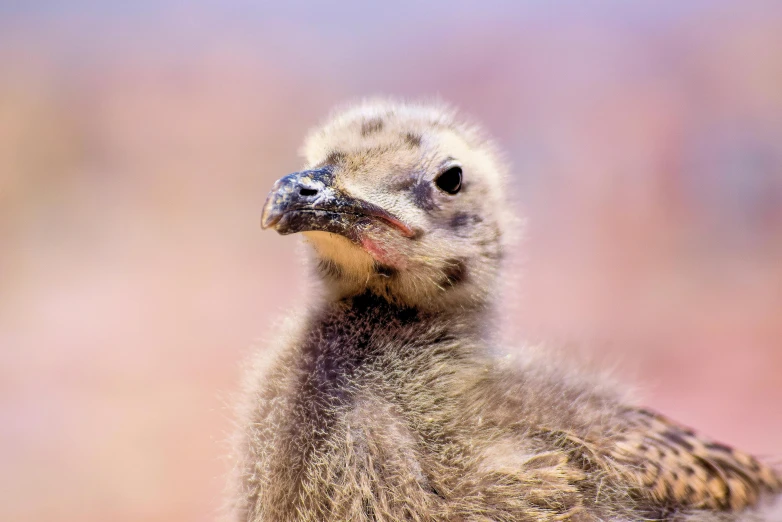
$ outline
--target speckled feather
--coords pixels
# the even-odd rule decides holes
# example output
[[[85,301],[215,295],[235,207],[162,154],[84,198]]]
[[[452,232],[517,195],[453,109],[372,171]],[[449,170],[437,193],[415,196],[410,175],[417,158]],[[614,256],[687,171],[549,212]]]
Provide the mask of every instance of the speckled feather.
[[[638,482],[638,493],[648,495],[663,504],[718,510],[739,510],[755,504],[762,495],[780,491],[782,487],[782,480],[772,468],[759,462],[755,457],[734,449],[724,444],[712,441],[658,414],[645,409],[627,409],[625,414],[631,421],[633,429],[617,439],[610,456],[623,465],[627,477]]]

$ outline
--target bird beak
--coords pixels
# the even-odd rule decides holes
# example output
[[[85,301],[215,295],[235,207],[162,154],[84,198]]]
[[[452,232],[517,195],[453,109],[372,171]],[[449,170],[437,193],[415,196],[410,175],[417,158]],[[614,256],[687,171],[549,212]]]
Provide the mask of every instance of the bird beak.
[[[355,242],[360,242],[360,233],[378,221],[399,231],[406,237],[414,237],[414,231],[398,218],[374,204],[351,197],[333,185],[334,176],[329,168],[298,172],[288,175],[276,181],[264,204],[261,221],[262,229],[273,228],[279,233],[283,235],[307,231],[322,231],[340,234]]]

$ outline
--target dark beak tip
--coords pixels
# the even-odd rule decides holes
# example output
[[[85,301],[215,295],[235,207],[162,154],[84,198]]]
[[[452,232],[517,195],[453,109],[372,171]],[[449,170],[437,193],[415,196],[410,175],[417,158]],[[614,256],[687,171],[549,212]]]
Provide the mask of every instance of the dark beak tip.
[[[261,217],[261,228],[266,229],[271,228],[279,222],[283,214],[275,206],[273,201],[274,197],[274,193],[271,193],[267,199],[263,207]]]

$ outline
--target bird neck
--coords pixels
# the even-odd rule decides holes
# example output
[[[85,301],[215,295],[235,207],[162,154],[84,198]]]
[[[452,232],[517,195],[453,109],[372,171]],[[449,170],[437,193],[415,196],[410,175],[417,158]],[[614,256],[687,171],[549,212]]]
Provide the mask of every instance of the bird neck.
[[[346,331],[347,335],[355,335],[355,331],[366,331],[377,337],[379,332],[384,336],[388,335],[389,341],[402,340],[435,331],[460,338],[467,338],[477,341],[487,341],[493,337],[496,330],[496,315],[489,305],[465,307],[418,307],[393,300],[367,289],[363,292],[337,298],[326,298],[314,316],[321,327],[336,324],[349,325]]]
[[[354,302],[363,306],[387,309],[414,309],[438,318],[448,318],[452,316],[476,318],[485,324],[487,318],[493,317],[494,308],[499,292],[494,281],[488,278],[463,281],[458,284],[450,284],[444,285],[433,283],[431,279],[418,278],[402,273],[394,273],[387,275],[370,274],[359,277],[324,277],[322,273],[317,273],[315,279],[319,282],[325,301],[329,303]]]

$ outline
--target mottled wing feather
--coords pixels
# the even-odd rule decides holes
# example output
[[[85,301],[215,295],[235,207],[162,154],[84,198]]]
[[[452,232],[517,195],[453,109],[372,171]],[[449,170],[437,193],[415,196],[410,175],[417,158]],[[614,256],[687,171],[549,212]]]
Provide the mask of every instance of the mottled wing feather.
[[[782,480],[776,471],[760,462],[755,458],[723,444],[711,441],[680,425],[656,413],[641,409],[633,409],[626,412],[630,420],[630,428],[616,440],[616,444],[611,450],[611,458],[619,464],[623,474],[639,484],[638,491],[663,505],[720,510],[739,510],[755,504],[763,494],[782,492]]]

